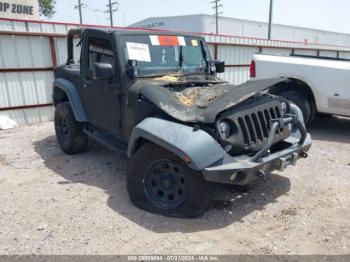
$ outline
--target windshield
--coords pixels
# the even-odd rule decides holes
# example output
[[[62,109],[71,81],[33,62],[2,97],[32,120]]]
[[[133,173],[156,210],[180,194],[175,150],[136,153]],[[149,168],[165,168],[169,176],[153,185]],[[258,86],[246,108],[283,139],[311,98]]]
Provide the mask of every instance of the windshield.
[[[140,76],[159,75],[179,72],[184,74],[189,73],[206,73],[207,64],[206,61],[210,61],[210,56],[206,45],[201,38],[192,37],[176,36],[152,35],[127,35],[122,37],[122,41],[124,49],[126,61],[131,60],[137,60],[140,72]]]

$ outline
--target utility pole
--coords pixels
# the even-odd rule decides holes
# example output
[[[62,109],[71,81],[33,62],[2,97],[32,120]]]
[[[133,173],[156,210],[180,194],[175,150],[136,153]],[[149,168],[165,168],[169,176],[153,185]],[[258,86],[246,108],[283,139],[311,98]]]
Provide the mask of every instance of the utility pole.
[[[222,1],[220,0],[215,0],[212,2],[210,2],[210,4],[214,4],[214,5],[213,9],[215,10],[216,24],[216,33],[218,36],[219,32],[219,15],[223,13],[224,12],[219,12],[219,9],[223,7],[223,5],[222,4],[218,4]]]
[[[81,0],[78,0],[78,6],[77,4],[74,8],[79,10],[80,25],[81,24],[83,23],[82,10],[83,6],[84,8],[84,4],[81,3]]]
[[[114,26],[113,19],[113,13],[117,11],[118,11],[119,6],[119,2],[117,1],[116,1],[112,3],[112,0],[109,0],[109,4],[107,6],[108,10],[105,12],[110,14],[110,23],[112,28]]]
[[[272,25],[273,9],[273,0],[270,0],[270,5],[269,18],[268,33],[268,40],[272,39],[271,38],[271,31]]]

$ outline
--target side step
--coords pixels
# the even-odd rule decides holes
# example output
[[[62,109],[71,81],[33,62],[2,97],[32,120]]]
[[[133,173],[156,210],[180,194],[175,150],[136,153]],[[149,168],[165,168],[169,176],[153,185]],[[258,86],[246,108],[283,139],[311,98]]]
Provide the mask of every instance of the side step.
[[[88,135],[103,145],[114,151],[118,153],[126,153],[127,151],[127,144],[124,143],[118,140],[106,133],[101,131],[93,126],[89,125],[86,124],[83,131]]]

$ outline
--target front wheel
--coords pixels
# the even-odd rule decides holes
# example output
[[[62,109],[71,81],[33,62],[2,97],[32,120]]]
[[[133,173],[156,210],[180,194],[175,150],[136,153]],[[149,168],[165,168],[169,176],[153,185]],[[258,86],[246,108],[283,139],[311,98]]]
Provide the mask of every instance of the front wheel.
[[[60,147],[65,153],[70,154],[76,154],[84,151],[87,149],[88,141],[88,137],[83,131],[83,124],[76,121],[76,120],[69,102],[64,102],[57,105],[55,109],[54,121],[56,136]]]
[[[160,214],[166,216],[190,218],[201,216],[209,207],[214,195],[214,186],[205,181],[201,172],[190,169],[182,160],[170,152],[152,143],[146,143],[133,155],[129,163],[127,174],[127,188],[130,198],[134,205],[149,212]]]

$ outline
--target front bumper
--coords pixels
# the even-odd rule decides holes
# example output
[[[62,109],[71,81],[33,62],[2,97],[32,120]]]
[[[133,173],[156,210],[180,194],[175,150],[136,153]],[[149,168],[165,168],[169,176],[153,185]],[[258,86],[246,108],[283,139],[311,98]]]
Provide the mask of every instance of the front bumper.
[[[288,165],[295,165],[300,158],[306,158],[307,156],[306,152],[310,149],[312,142],[310,134],[306,133],[304,124],[295,116],[290,116],[285,118],[272,120],[271,123],[270,136],[264,147],[252,157],[246,156],[232,157],[228,154],[220,161],[202,170],[205,179],[209,182],[240,185],[244,185],[258,178],[263,178],[267,174],[275,170],[283,171]],[[277,129],[288,125],[292,125],[293,129],[291,136],[284,141],[284,144],[289,146],[281,150],[271,153],[270,152],[274,135]]]

